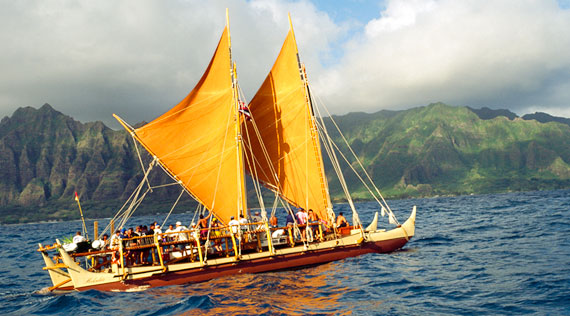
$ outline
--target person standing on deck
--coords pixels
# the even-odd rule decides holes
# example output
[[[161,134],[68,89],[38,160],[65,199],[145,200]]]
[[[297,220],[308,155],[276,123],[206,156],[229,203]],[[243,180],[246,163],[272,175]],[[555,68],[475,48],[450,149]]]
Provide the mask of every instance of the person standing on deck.
[[[296,215],[298,222],[299,225],[306,225],[308,220],[308,215],[306,211],[302,208],[300,208]],[[301,236],[301,240],[304,241],[305,241],[306,237],[306,227],[302,226],[304,227],[300,227]]]
[[[153,234],[157,235],[158,233],[158,235],[162,234],[161,226],[157,224],[156,223],[154,230],[153,229],[154,233]],[[160,240],[160,237],[159,238]]]
[[[240,223],[239,221],[234,218],[234,216],[231,216],[228,224],[230,228],[232,234],[235,235],[236,245],[238,247],[239,247],[240,239],[238,234]],[[237,249],[236,252],[237,254]]]
[[[169,226],[164,233],[167,234],[165,237],[167,241],[171,241],[174,240],[174,235],[172,233],[176,232],[175,231],[173,227],[173,225],[169,225]]]
[[[238,232],[238,228],[240,224],[240,222],[233,217],[235,216],[231,216],[230,218],[230,222],[228,224],[230,227],[233,234],[237,234]]]
[[[175,231],[179,233],[176,236],[176,240],[179,241],[187,241],[188,239],[187,233],[184,231],[188,231],[188,228],[182,225],[183,224],[180,221],[176,222],[176,227]]]
[[[121,231],[117,229],[114,235],[113,234],[110,240],[110,244],[109,244],[111,249],[118,249],[119,245],[121,241]]]
[[[239,222],[241,226],[245,226],[240,228],[243,230],[247,230],[248,228],[248,220],[242,215],[244,214],[241,214],[239,215],[240,219],[239,217]]]
[[[260,223],[262,222],[262,218],[259,211],[256,211],[254,215],[254,216],[251,217],[251,222],[254,223]]]
[[[291,212],[288,212],[288,214],[286,218],[286,226],[293,226],[296,221],[294,217],[296,217],[292,214],[292,210]]]
[[[207,217],[206,216],[205,218],[203,214],[200,214],[198,222],[198,226],[200,230],[200,237],[203,238],[207,238],[209,224],[208,226],[208,219],[211,217],[212,213],[211,211]]]

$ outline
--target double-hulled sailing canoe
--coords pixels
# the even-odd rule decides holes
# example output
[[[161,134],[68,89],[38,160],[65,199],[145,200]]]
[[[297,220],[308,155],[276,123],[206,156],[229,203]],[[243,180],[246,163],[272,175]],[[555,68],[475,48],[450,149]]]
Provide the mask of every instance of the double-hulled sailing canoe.
[[[239,89],[236,67],[232,60],[229,23],[227,23],[210,64],[194,89],[176,106],[144,126],[135,129],[119,117],[115,116],[139,144],[147,150],[153,158],[145,173],[126,210],[119,211],[117,218],[121,226],[125,224],[146,193],[140,198],[142,188],[150,184],[147,177],[153,166],[160,166],[182,189],[182,194],[188,194],[213,216],[204,217],[201,226],[170,232],[155,231],[152,235],[120,238],[109,245],[97,241],[97,247],[83,252],[67,252],[59,241],[49,246],[38,245],[53,283],[52,290],[122,290],[205,281],[217,277],[245,273],[257,273],[319,264],[369,253],[385,253],[401,248],[414,236],[416,208],[401,226],[377,189],[374,196],[396,227],[388,231],[377,229],[377,214],[371,225],[363,227],[339,171],[338,175],[352,210],[352,225],[341,223],[333,210],[323,164],[322,151],[324,146],[334,166],[338,162],[324,124],[318,121],[305,70],[300,60],[292,25],[273,67],[251,102],[246,106]],[[273,226],[261,195],[262,186],[276,194],[270,217],[275,217],[277,203],[296,220],[283,227]],[[245,179],[247,173],[252,178],[261,208],[261,217],[250,216],[247,204]],[[294,209],[310,210],[308,218],[294,216]],[[241,216],[251,219],[245,224],[234,221]],[[55,258],[49,256],[49,251],[56,251]]]

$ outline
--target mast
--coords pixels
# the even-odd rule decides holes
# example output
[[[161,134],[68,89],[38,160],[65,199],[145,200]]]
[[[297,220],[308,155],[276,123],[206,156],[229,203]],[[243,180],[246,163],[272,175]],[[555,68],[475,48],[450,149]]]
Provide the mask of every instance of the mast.
[[[236,159],[237,165],[236,169],[238,184],[238,193],[236,213],[236,220],[242,213],[247,219],[247,214],[243,213],[247,211],[247,199],[244,173],[245,171],[243,157],[243,139],[241,129],[239,110],[240,108],[236,65],[234,61],[231,71],[232,80],[233,98],[235,109],[234,121],[236,122],[235,127],[235,138],[237,150],[236,151]],[[230,62],[232,62],[231,45],[231,40],[229,24],[229,9],[226,7],[226,20],[228,32],[228,43],[230,50]]]
[[[303,83],[308,114],[310,125],[310,130],[314,153],[317,158],[316,160],[320,174],[320,182],[322,194],[325,199],[325,203],[327,206],[327,213],[332,212],[332,204],[330,200],[330,195],[328,187],[328,184],[324,170],[324,164],[322,160],[322,152],[320,146],[320,142],[316,125],[312,100],[308,86],[308,80],[304,66],[301,62],[296,41],[295,35],[290,13],[288,13],[288,17],[290,28],[295,44],[296,53],[300,76]],[[334,218],[330,218],[332,221]]]

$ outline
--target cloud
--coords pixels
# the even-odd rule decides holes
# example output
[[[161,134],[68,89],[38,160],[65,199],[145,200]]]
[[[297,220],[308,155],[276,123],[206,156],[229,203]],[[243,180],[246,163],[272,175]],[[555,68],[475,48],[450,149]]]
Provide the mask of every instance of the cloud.
[[[186,96],[205,70],[225,24],[225,8],[229,7],[233,55],[238,67],[238,78],[246,98],[252,98],[274,62],[288,29],[287,12],[291,13],[301,57],[306,65],[315,94],[322,98],[332,113],[406,108],[438,101],[461,105],[508,108],[520,114],[547,109],[551,114],[567,116],[570,97],[570,10],[560,8],[555,1],[507,0],[492,1],[412,0],[389,0],[370,7],[379,12],[365,14],[376,17],[366,23],[356,18],[340,18],[339,14],[363,11],[354,8],[360,1],[338,2],[348,8],[334,10],[334,20],[317,6],[324,2],[304,0],[163,1],[145,0],[108,1],[33,0],[15,1],[1,0],[0,39],[3,49],[0,60],[0,116],[9,115],[19,106],[40,106],[47,101],[57,109],[82,121],[102,120],[106,123],[114,123],[110,113],[116,113],[132,124],[158,116]]]
[[[320,71],[319,60],[341,29],[309,2],[267,1],[150,1],[75,1],[57,0],[51,1],[2,1],[0,40],[5,48],[0,56],[0,115],[10,115],[17,107],[30,105],[37,107],[48,101],[57,109],[82,121],[102,120],[107,123],[113,123],[111,115],[114,111],[131,123],[153,119],[185,97],[202,75],[214,51],[226,21],[225,12],[229,7],[233,55],[238,67],[238,76],[245,95],[251,98],[271,67],[289,28],[286,12],[291,12],[296,31],[303,35],[297,37],[305,60],[315,65],[315,71]]]
[[[361,35],[346,43],[344,56],[340,62],[323,73],[317,85],[322,95],[334,112],[341,113],[352,111],[374,111],[384,108],[392,109],[423,105],[430,102],[441,101],[457,105],[484,106],[507,108],[517,111],[534,108],[547,108],[557,111],[569,106],[568,85],[570,74],[570,11],[561,9],[554,1],[499,0],[495,1],[414,0],[410,1],[391,0],[387,2],[385,10],[379,13],[379,18],[369,21]]]

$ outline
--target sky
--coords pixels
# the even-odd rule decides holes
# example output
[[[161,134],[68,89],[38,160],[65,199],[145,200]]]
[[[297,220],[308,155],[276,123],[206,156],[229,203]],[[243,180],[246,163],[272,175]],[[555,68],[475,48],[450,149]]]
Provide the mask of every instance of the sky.
[[[342,114],[359,111],[399,110],[440,102],[452,105],[508,109],[520,115],[542,111],[558,116],[570,117],[570,0],[405,0],[366,1],[362,0],[240,0],[224,1],[98,0],[0,0],[0,117],[9,116],[19,107],[51,104],[54,108],[83,122],[100,120],[117,129],[111,113],[116,113],[131,124],[151,120],[175,105],[190,92],[206,68],[225,25],[225,11],[229,9],[233,59],[237,64],[238,79],[247,101],[251,99],[271,68],[289,28],[287,13],[291,15],[301,59],[305,63],[313,92],[332,114]]]

